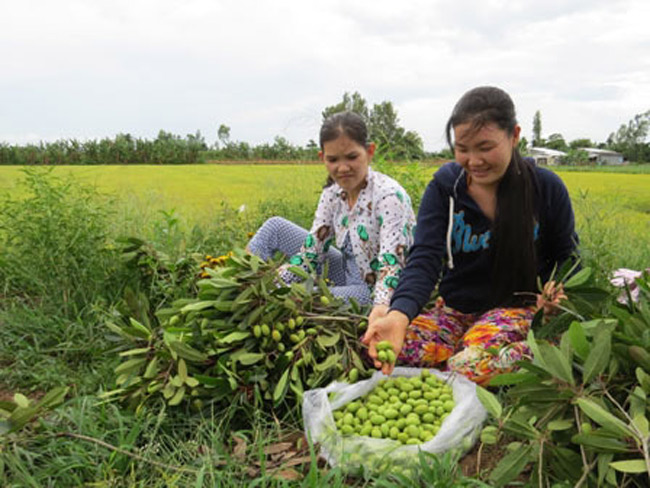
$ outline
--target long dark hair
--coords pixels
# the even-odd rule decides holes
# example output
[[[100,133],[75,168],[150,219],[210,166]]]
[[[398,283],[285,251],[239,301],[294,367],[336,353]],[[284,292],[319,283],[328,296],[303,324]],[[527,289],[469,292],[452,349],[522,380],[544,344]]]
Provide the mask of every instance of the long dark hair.
[[[491,299],[494,306],[510,306],[521,305],[529,302],[531,296],[525,292],[536,291],[537,265],[537,255],[535,241],[535,225],[538,220],[537,203],[537,187],[535,174],[532,165],[523,159],[515,146],[508,168],[498,185],[495,220],[492,227],[491,250],[493,261],[493,290]],[[453,152],[452,129],[460,124],[470,123],[471,130],[478,130],[491,122],[511,136],[517,124],[514,102],[506,92],[496,87],[485,86],[475,88],[465,93],[457,103],[446,126],[447,140]]]
[[[366,124],[362,117],[357,113],[349,111],[344,111],[332,115],[325,119],[321,127],[319,138],[320,149],[323,150],[325,143],[338,139],[342,135],[348,136],[348,138],[366,148],[369,146],[368,137],[368,132]],[[334,182],[329,175],[325,187],[331,186]]]

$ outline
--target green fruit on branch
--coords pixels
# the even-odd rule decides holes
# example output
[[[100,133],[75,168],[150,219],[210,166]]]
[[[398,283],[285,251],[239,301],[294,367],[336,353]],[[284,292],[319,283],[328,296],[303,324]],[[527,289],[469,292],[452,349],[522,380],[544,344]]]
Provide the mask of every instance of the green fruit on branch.
[[[168,405],[190,406],[193,400],[201,400],[203,404],[236,405],[240,408],[254,407],[280,410],[298,408],[302,394],[306,389],[322,387],[341,377],[343,371],[349,371],[348,377],[356,381],[362,366],[359,326],[368,312],[322,295],[320,285],[294,283],[290,286],[278,286],[277,273],[280,262],[266,262],[243,252],[235,252],[218,268],[209,270],[206,277],[196,283],[198,292],[173,302],[170,307],[160,311],[159,321],[154,316],[140,334],[131,333],[134,326],[131,317],[123,315],[120,323],[111,323],[111,330],[125,333],[119,335],[124,344],[119,350],[137,351],[128,355],[118,367],[115,390],[111,394],[112,398],[120,399],[136,407],[146,403],[152,406],[162,397]],[[184,360],[183,366],[177,368],[180,359]]]

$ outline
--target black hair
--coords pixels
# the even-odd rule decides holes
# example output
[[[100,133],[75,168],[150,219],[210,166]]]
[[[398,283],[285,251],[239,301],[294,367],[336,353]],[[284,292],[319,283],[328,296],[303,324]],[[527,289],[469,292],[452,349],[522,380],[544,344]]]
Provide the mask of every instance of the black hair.
[[[493,306],[514,306],[528,303],[531,298],[530,292],[535,292],[537,279],[537,255],[535,241],[535,225],[538,220],[537,203],[537,185],[534,169],[531,164],[522,158],[516,146],[508,167],[498,186],[495,220],[492,227],[491,248],[493,259],[493,290],[491,300]],[[477,131],[491,122],[511,136],[517,124],[515,108],[511,97],[498,87],[484,86],[475,88],[464,94],[455,106],[446,126],[446,134],[449,145],[454,150],[451,134],[453,128],[460,124],[470,123],[470,130]]]
[[[368,139],[368,132],[366,124],[364,120],[359,114],[349,111],[345,111],[336,113],[326,118],[321,126],[319,139],[320,149],[323,150],[325,143],[338,139],[342,134],[367,149],[369,144]],[[329,175],[325,187],[332,185],[334,181]]]

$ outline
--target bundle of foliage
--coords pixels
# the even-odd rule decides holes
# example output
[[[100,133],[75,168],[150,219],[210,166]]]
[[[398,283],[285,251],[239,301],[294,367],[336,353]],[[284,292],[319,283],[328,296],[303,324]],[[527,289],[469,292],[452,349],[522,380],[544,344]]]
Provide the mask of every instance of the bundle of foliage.
[[[193,297],[176,300],[171,307],[158,310],[154,318],[142,312],[137,320],[132,313],[120,313],[107,325],[118,337],[123,361],[116,369],[116,389],[103,395],[108,398],[119,398],[135,408],[163,397],[170,406],[190,404],[198,409],[208,405],[239,405],[251,412],[250,408],[274,408],[276,413],[288,412],[298,406],[304,389],[323,386],[338,378],[349,376],[352,380],[366,372],[361,356],[359,337],[365,324],[363,311],[354,303],[350,306],[331,295],[323,278],[315,278],[298,268],[290,268],[305,281],[287,286],[278,281],[276,270],[280,262],[267,262],[238,250],[226,258],[222,266],[202,270],[209,276],[197,282],[198,291]]]
[[[507,453],[489,476],[494,486],[502,486],[517,478],[526,468],[532,483],[541,486],[611,486],[648,486],[650,474],[650,404],[647,397],[650,392],[650,276],[647,272],[637,283],[640,291],[638,304],[631,300],[625,305],[609,300],[603,314],[577,314],[579,302],[595,304],[594,290],[581,284],[575,288],[577,295],[569,297],[565,314],[555,318],[529,335],[528,342],[534,357],[533,362],[521,362],[521,371],[497,376],[489,386],[507,386],[502,399],[504,406],[489,392],[481,390],[484,403],[497,422],[485,428],[481,438],[484,444],[494,444],[512,441],[507,446]],[[561,335],[547,333],[568,320],[569,326]],[[550,342],[539,336],[554,337]]]

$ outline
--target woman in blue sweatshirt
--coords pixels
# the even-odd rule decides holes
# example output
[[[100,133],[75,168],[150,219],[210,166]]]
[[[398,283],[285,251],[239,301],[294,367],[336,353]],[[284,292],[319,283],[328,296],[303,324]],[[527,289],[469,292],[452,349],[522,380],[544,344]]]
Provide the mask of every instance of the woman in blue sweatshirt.
[[[514,104],[507,93],[496,87],[478,87],[469,91],[458,101],[447,124],[447,138],[457,161],[446,164],[439,169],[425,191],[418,214],[414,243],[389,306],[375,306],[369,318],[369,327],[363,339],[376,366],[389,375],[393,366],[377,362],[376,343],[383,340],[391,341],[399,363],[422,367],[438,366],[446,362],[448,369],[460,372],[478,383],[486,383],[494,374],[511,370],[514,362],[529,354],[525,341],[535,310],[530,298],[536,295],[538,275],[544,283],[548,280],[553,269],[575,254],[578,241],[574,228],[574,215],[567,190],[560,178],[550,171],[533,165],[529,160],[522,158],[517,149],[521,128],[517,123]],[[437,285],[439,296],[434,308],[422,311]]]

